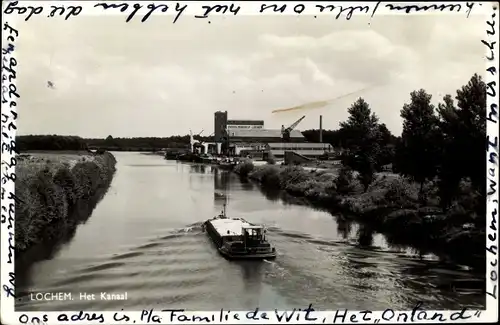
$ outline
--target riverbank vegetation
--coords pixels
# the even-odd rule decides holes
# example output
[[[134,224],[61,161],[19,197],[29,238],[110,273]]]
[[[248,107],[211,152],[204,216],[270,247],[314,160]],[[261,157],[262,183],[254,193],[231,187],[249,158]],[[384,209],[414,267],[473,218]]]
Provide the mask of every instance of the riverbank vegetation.
[[[16,258],[37,244],[64,237],[70,232],[74,230],[81,220],[79,210],[82,205],[87,206],[89,202],[96,202],[102,197],[109,187],[115,171],[116,159],[109,151],[101,154],[82,153],[64,154],[38,154],[30,155],[22,154],[17,157],[18,163],[16,167],[17,176],[15,193],[18,199],[16,203],[15,236]]]
[[[364,99],[360,98],[348,108],[349,118],[340,124],[340,133],[344,135],[343,144],[342,168],[336,170],[308,171],[298,166],[254,166],[250,161],[246,161],[236,167],[235,172],[258,181],[265,187],[282,189],[293,195],[305,197],[314,203],[372,225],[375,229],[388,234],[403,244],[430,248],[461,263],[484,267],[485,214],[486,190],[485,176],[486,118],[486,86],[479,75],[474,75],[467,84],[456,92],[455,100],[448,94],[436,108],[432,103],[432,97],[422,89],[411,93],[409,102],[402,107],[400,114],[403,121],[403,132],[399,138],[389,137],[383,125]],[[381,173],[381,168],[386,162],[387,156],[392,156],[393,173]]]

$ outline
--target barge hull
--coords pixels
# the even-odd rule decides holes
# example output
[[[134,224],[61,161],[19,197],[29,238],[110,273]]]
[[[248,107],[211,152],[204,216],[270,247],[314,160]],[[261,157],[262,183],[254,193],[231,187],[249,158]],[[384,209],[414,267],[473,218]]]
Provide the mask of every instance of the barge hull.
[[[205,230],[214,244],[215,244],[218,249],[220,249],[222,245],[222,238],[219,234],[214,228],[212,224],[210,222],[206,222],[205,225]]]
[[[265,259],[268,260],[275,259],[276,257],[276,253],[272,253],[252,254],[233,254],[223,249],[218,249],[219,253],[226,258],[232,260],[261,260]]]

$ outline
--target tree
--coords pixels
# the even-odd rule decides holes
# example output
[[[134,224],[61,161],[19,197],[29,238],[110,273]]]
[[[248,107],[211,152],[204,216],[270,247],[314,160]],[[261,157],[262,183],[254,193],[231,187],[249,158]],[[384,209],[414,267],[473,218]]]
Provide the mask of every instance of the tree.
[[[338,176],[335,180],[335,185],[337,193],[339,193],[343,195],[347,195],[354,191],[353,181],[354,177],[352,172],[348,166],[343,166],[340,170]]]
[[[386,123],[381,123],[380,125],[379,123],[380,138],[383,144],[388,144],[392,142],[393,138],[393,136],[391,132],[390,132],[385,124]]]
[[[350,115],[347,121],[340,123],[341,128],[348,135],[347,147],[349,151],[345,164],[358,172],[358,178],[363,186],[366,193],[369,185],[373,182],[379,155],[380,155],[380,128],[378,122],[378,118],[371,110],[363,98],[359,98],[356,102],[355,101],[347,111]]]
[[[456,196],[460,181],[465,177],[470,178],[474,189],[485,197],[486,181],[484,174],[486,141],[486,85],[480,76],[475,74],[466,85],[457,91],[456,100],[456,106],[450,94],[443,98],[444,103],[439,104],[438,109],[440,124],[442,152],[439,171],[439,188],[442,206],[446,208]],[[485,207],[484,202],[477,207],[481,215]]]
[[[105,144],[109,146],[117,146],[114,139],[111,135],[108,135],[105,139]]]
[[[379,168],[389,164],[393,163],[395,155],[395,147],[397,140],[384,123],[380,124],[379,123],[380,141],[380,149],[381,151],[379,159]]]
[[[461,132],[456,129],[459,124],[456,110],[453,99],[450,95],[446,95],[443,99],[444,103],[438,104],[439,122],[439,126],[441,133],[440,147],[443,149],[440,155],[440,164],[438,172],[439,180],[438,186],[440,199],[442,208],[445,209],[449,206],[453,198],[456,196],[462,175],[461,167],[456,159],[460,157],[461,145],[459,139],[455,139],[455,135]]]
[[[400,114],[403,120],[403,128],[400,145],[398,148],[398,154],[399,160],[398,169],[401,174],[409,177],[420,184],[420,197],[422,201],[422,192],[425,181],[433,179],[437,175],[438,155],[437,157],[438,149],[436,145],[438,126],[438,118],[435,113],[435,108],[431,103],[432,96],[426,92],[423,88],[418,91],[414,91],[410,94],[411,100],[409,104],[404,104]]]
[[[335,130],[323,130],[322,133],[323,143],[329,143],[335,148],[340,148],[344,147],[347,139],[347,134],[345,134],[344,129],[339,129]],[[309,130],[302,131],[302,133],[308,142],[319,142],[319,138],[320,129],[311,129]]]
[[[476,188],[485,190],[486,182],[484,168],[486,161],[485,152],[486,148],[486,94],[487,86],[479,75],[475,74],[466,85],[457,91],[456,99],[458,108],[456,109],[459,125],[457,129],[460,133],[455,135],[461,140],[463,148],[467,148],[467,155],[462,155],[464,176],[469,177]]]

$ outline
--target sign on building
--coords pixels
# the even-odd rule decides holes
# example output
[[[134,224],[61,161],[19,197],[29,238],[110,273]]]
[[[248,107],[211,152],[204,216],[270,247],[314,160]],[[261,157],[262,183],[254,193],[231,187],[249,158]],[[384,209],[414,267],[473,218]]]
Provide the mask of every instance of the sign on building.
[[[262,120],[228,120],[227,123],[227,129],[262,129],[264,126],[264,121]]]
[[[230,129],[261,129],[264,127],[261,125],[228,125],[227,128]]]

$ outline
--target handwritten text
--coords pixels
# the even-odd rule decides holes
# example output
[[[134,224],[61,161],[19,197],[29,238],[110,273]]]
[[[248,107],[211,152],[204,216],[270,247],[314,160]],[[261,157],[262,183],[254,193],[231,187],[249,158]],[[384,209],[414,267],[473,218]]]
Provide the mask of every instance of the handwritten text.
[[[14,239],[15,205],[18,201],[14,193],[14,183],[16,179],[15,167],[17,162],[15,157],[16,151],[15,133],[17,129],[16,125],[17,115],[16,109],[17,101],[20,97],[15,83],[17,76],[16,68],[17,62],[13,55],[16,47],[16,41],[19,36],[19,31],[11,26],[7,21],[2,26],[2,34],[7,34],[5,45],[2,49],[2,95],[1,132],[1,154],[2,160],[1,165],[2,169],[1,184],[1,222],[2,228],[6,227],[7,236],[2,236],[2,240],[7,242],[5,246],[8,250],[6,260],[8,264],[14,264]],[[2,293],[7,297],[15,298],[15,272],[8,272],[8,283],[2,283]]]

